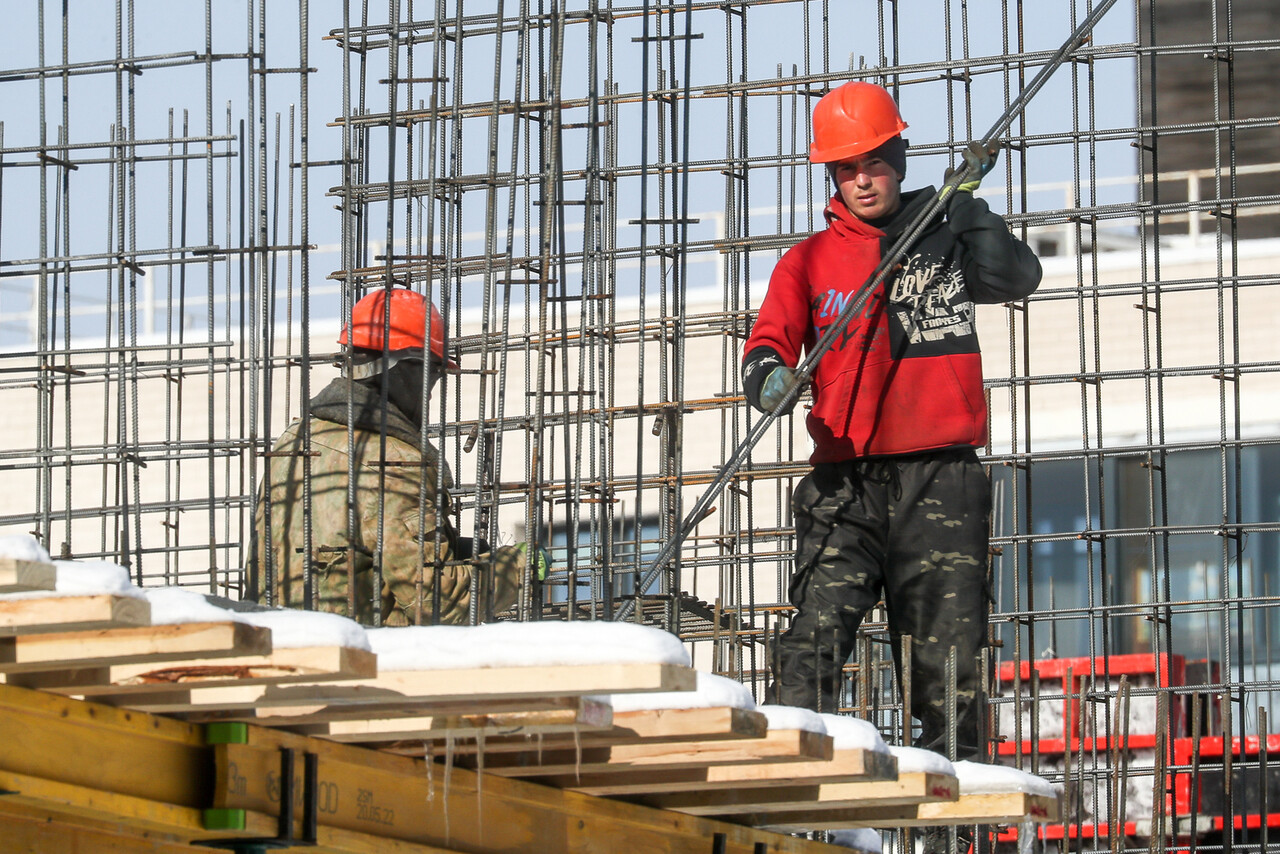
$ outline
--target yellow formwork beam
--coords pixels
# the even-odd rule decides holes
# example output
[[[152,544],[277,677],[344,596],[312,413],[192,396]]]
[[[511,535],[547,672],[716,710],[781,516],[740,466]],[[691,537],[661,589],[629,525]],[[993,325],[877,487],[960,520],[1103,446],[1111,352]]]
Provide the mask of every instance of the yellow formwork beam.
[[[771,854],[820,854],[834,850],[825,844],[713,820],[567,792],[522,781],[490,776],[455,767],[446,771],[443,765],[256,727],[244,727],[242,742],[215,746],[215,762],[218,772],[214,803],[217,808],[278,814],[280,794],[280,749],[295,750],[293,790],[297,798],[305,785],[301,754],[312,751],[317,757],[318,822],[321,826],[358,831],[469,852],[543,851],[590,852],[642,851],[657,854],[707,854],[717,833],[724,836],[726,854],[754,854],[762,843]],[[294,805],[301,833],[301,802]]]
[[[11,825],[17,838],[58,841],[51,850],[90,851],[102,840],[118,835],[122,852],[149,850],[133,843],[149,839],[162,854],[193,847],[191,841],[276,835],[281,788],[281,748],[295,750],[296,834],[301,834],[304,753],[317,756],[318,846],[306,850],[336,854],[439,854],[445,852],[561,851],[574,853],[642,851],[658,854],[707,854],[717,836],[723,836],[725,854],[820,854],[834,850],[825,844],[717,821],[511,780],[411,758],[245,724],[212,724],[207,728],[231,743],[209,744],[205,726],[7,685],[0,687],[0,834]],[[28,818],[43,813],[54,819],[45,830],[33,830]]]
[[[0,770],[114,794],[198,809],[209,804],[213,757],[200,726],[9,685],[0,685]]]

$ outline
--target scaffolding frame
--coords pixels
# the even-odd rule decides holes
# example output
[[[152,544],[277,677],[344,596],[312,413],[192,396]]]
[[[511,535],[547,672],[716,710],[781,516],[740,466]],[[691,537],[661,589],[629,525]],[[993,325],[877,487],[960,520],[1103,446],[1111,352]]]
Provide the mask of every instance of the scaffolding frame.
[[[464,369],[435,388],[422,439],[440,447],[454,475],[452,518],[459,531],[494,544],[524,540],[550,549],[556,564],[543,583],[528,573],[512,619],[609,619],[623,602],[638,602],[634,617],[688,639],[697,664],[764,690],[773,636],[785,622],[792,541],[789,490],[808,468],[802,417],[782,418],[650,590],[636,581],[758,417],[744,402],[737,369],[772,263],[821,223],[826,177],[806,159],[811,107],[832,86],[856,77],[889,86],[912,125],[908,183],[937,183],[957,151],[1004,109],[1094,3],[1011,0],[754,0],[568,4],[560,0],[298,2],[296,11],[258,0],[171,11],[144,0],[118,0],[108,12],[37,0],[16,14],[31,47],[0,79],[0,390],[7,434],[0,465],[14,486],[0,510],[0,531],[33,533],[56,558],[120,562],[140,585],[181,584],[236,598],[244,594],[252,525],[272,442],[335,370],[338,330],[361,295],[394,284],[424,292],[445,316],[445,344]],[[1279,284],[1256,231],[1280,210],[1276,164],[1246,160],[1280,123],[1242,82],[1280,56],[1280,34],[1260,29],[1262,4],[1225,0],[1123,0],[1012,126],[983,193],[1058,277],[1030,299],[981,313],[992,430],[983,458],[994,480],[992,724],[1018,764],[1065,780],[1079,820],[1112,827],[1084,844],[1116,846],[1125,822],[1116,744],[1040,751],[1041,708],[1062,703],[1084,732],[1121,734],[1120,703],[1150,702],[1157,722],[1198,720],[1205,734],[1269,735],[1272,580],[1280,581],[1280,522],[1264,483],[1280,473],[1276,433],[1280,362],[1265,321]],[[871,616],[849,673],[847,708],[904,734],[881,615]],[[1151,783],[1151,850],[1172,844],[1174,801],[1163,794],[1168,751],[1154,745],[1151,770],[1124,770]],[[1072,646],[1095,664],[1045,692],[1031,662]],[[1189,62],[1202,62],[1207,116],[1160,85]],[[1139,650],[1166,666],[1137,687],[1108,663]],[[1204,675],[1174,685],[1170,667],[1194,633]],[[1214,498],[1191,507],[1180,496],[1209,477]],[[1069,563],[1088,572],[1079,600],[1070,598]],[[113,50],[87,37],[111,29]]]

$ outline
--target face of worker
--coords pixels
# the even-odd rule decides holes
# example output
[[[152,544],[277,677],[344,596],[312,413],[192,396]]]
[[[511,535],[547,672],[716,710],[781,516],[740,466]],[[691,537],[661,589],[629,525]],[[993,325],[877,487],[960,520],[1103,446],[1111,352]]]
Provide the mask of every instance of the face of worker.
[[[901,205],[900,188],[901,177],[890,164],[873,153],[853,157],[834,163],[830,169],[841,197],[850,212],[861,220],[875,220],[895,213]]]
[[[433,359],[431,366],[415,359],[406,359],[393,366],[388,374],[388,396],[414,423],[420,425],[423,418],[422,399],[425,380],[429,397],[442,372],[439,363]]]

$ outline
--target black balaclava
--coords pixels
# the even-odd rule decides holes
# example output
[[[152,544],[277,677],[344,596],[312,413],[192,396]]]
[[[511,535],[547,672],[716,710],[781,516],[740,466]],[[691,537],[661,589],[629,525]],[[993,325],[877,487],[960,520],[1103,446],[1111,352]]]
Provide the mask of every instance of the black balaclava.
[[[428,399],[440,375],[439,366],[433,358],[430,366],[416,360],[402,360],[390,368],[386,373],[369,379],[376,383],[380,378],[385,377],[388,399],[393,404],[406,416],[415,427],[420,430],[424,419],[423,383],[426,376]]]

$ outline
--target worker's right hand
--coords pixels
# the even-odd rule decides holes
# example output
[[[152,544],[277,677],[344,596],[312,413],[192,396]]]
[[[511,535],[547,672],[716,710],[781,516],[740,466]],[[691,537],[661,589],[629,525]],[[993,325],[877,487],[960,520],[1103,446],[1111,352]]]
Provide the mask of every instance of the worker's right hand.
[[[786,409],[779,412],[779,408],[788,392],[796,383],[797,379],[795,370],[786,366],[778,366],[771,370],[761,387],[760,400],[762,408],[769,412],[784,415],[791,411],[799,395],[793,397]]]

